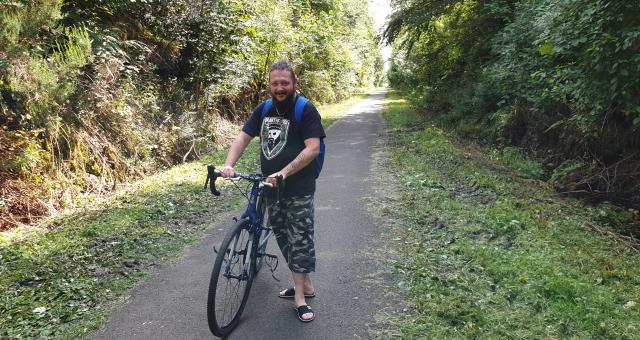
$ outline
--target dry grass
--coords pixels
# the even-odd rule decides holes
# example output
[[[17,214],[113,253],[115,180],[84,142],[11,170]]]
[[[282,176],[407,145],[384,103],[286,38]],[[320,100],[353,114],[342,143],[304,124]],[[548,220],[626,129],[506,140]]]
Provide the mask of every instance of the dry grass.
[[[0,232],[27,224],[30,224],[50,214],[52,210],[51,205],[41,199],[40,195],[41,189],[37,185],[20,180],[14,180],[3,177],[0,180]]]

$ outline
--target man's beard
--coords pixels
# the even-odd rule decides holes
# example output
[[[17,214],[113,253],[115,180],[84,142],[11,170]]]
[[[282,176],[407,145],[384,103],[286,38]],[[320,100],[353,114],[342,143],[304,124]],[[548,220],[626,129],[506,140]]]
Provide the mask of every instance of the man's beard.
[[[286,98],[282,100],[281,103],[292,102],[295,95],[295,90],[293,91],[285,97]],[[274,101],[279,102],[281,102],[277,100],[277,99],[275,94],[271,93],[271,97],[272,97]]]
[[[291,94],[287,95],[282,101],[278,101],[274,95],[272,93],[272,98],[274,103],[279,111],[280,112],[284,114],[284,113],[289,111],[292,107],[294,102],[295,94],[295,89],[294,89]]]

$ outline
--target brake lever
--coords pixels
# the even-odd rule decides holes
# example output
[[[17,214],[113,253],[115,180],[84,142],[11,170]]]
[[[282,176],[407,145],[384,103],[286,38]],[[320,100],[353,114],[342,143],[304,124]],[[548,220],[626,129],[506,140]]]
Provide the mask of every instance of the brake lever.
[[[209,188],[212,194],[216,196],[220,196],[220,192],[216,189],[216,183],[215,185],[217,178],[221,175],[219,171],[215,170],[215,168],[212,164],[208,164],[207,167],[207,178],[205,182],[205,185],[203,190],[206,190],[207,186],[207,184],[209,184]]]

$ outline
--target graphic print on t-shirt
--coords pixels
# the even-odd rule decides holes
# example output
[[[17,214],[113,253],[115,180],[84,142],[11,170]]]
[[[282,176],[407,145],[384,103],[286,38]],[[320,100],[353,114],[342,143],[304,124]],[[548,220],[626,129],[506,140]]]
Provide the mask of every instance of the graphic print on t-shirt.
[[[289,120],[277,117],[265,117],[263,120],[261,130],[261,146],[262,152],[266,159],[270,160],[277,156],[284,148],[287,142],[288,130],[290,122]]]

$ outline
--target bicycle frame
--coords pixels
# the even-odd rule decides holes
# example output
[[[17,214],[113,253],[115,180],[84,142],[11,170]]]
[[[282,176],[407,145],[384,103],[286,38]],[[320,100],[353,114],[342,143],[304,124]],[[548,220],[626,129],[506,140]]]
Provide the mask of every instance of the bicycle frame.
[[[250,232],[255,238],[254,242],[259,242],[256,248],[258,251],[258,256],[264,256],[266,249],[266,244],[273,234],[273,232],[268,233],[266,238],[260,242],[260,239],[263,232],[267,232],[272,229],[268,224],[269,220],[264,218],[268,213],[265,205],[265,214],[260,214],[258,211],[263,209],[258,209],[258,204],[267,205],[263,196],[262,198],[262,202],[259,202],[264,185],[261,181],[260,183],[254,183],[252,187],[247,206],[245,211],[241,216],[241,218],[247,218],[251,221]]]
[[[257,207],[258,202],[258,198],[262,190],[262,186],[258,183],[254,183],[252,187],[247,206],[245,212],[241,215],[241,219],[248,218],[252,221],[259,222],[262,218],[262,216],[258,216]]]
[[[268,220],[264,220],[264,215],[259,213],[258,204],[267,204],[264,202],[259,202],[264,185],[263,177],[256,175],[251,175],[237,174],[239,178],[249,180],[253,182],[245,211],[241,214],[240,219],[247,219],[250,223],[248,232],[252,239],[246,241],[260,242],[256,247],[250,247],[247,254],[233,254],[233,258],[236,255],[245,255],[246,262],[243,265],[242,275],[239,276],[231,274],[231,265],[235,263],[232,260],[227,262],[224,269],[224,277],[242,280],[246,280],[251,272],[251,261],[253,248],[258,250],[258,256],[264,256],[266,249],[266,244],[273,234],[271,231],[261,243],[260,238],[263,232],[267,232],[271,229],[268,225]],[[217,196],[221,194],[215,189],[215,179],[221,175],[212,165],[208,165],[208,176],[205,182],[205,190],[209,183],[212,194]],[[233,242],[237,244],[238,238]],[[282,180],[278,179],[279,183]]]
[[[251,182],[249,186],[243,187],[239,186],[233,182],[235,186],[247,200],[246,207],[233,227],[229,230],[221,243],[221,250],[217,252],[213,266],[209,287],[207,302],[207,316],[209,327],[213,334],[222,337],[227,336],[237,325],[248,298],[253,281],[264,264],[269,265],[273,277],[277,280],[273,274],[278,264],[278,256],[266,253],[267,243],[270,237],[274,234],[269,225],[269,218],[263,191],[265,186],[271,186],[267,178],[260,174],[248,174],[236,173],[231,180],[245,180]],[[221,172],[216,170],[213,165],[207,165],[208,173],[204,190],[208,185],[213,195],[219,196],[220,192],[216,188],[215,182],[218,177],[222,176]],[[280,202],[280,197],[284,182],[282,176],[276,176],[277,202]]]
[[[257,182],[253,183],[247,205],[243,214],[241,214],[240,219],[246,219],[250,220],[249,233],[253,239],[253,242],[258,242],[263,231],[268,229],[262,215],[258,213],[258,200],[262,191],[262,184]],[[251,260],[254,247],[249,247],[248,252],[245,256],[245,262],[243,265],[242,276],[231,275],[231,267],[234,261],[228,261],[225,266],[223,275],[227,278],[233,278],[241,280],[247,280],[252,270],[251,265],[252,265]],[[261,248],[262,244],[258,244],[257,250]],[[238,238],[234,242],[238,243]],[[265,239],[264,244],[266,244],[267,239]],[[244,255],[242,254],[234,254],[237,255]],[[247,240],[248,242],[252,240]]]

